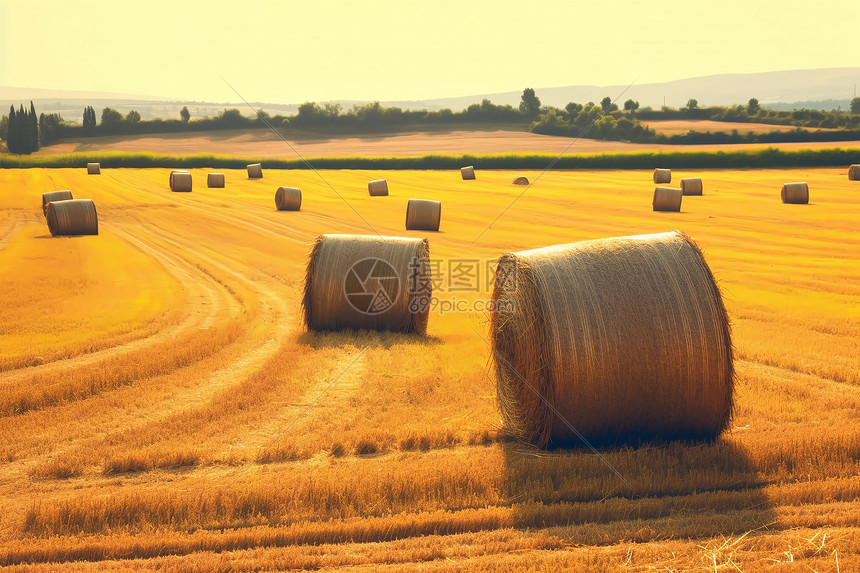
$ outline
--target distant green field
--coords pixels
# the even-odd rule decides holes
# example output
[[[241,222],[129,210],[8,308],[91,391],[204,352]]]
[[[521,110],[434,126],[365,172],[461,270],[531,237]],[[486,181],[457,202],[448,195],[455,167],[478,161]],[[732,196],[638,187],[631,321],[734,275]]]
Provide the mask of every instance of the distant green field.
[[[681,168],[753,168],[837,166],[860,162],[860,148],[845,149],[839,148],[784,151],[773,148],[745,151],[677,152],[639,152],[604,154],[575,154],[560,156],[541,154],[457,155],[428,155],[420,157],[332,157],[300,159],[265,159],[262,166],[267,169],[366,169],[404,170],[419,169],[455,169],[469,164],[479,169],[631,169],[649,169],[657,166]],[[68,168],[85,167],[88,162],[99,162],[104,168],[242,168],[251,163],[258,163],[259,159],[202,154],[194,155],[169,155],[139,152],[135,153],[110,152],[106,153],[79,153],[42,157],[0,155],[0,168]]]

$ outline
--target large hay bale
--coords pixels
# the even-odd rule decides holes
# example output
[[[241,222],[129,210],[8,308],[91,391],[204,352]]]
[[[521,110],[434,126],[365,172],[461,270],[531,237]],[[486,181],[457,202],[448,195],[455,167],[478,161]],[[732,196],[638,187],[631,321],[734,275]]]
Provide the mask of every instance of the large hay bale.
[[[92,174],[100,174],[100,163],[88,163],[87,166],[87,173],[91,175]]]
[[[513,182],[514,185],[529,185],[529,181],[527,177],[521,176],[514,179]]]
[[[781,199],[783,203],[796,204],[808,204],[809,200],[809,192],[807,183],[803,182],[785,183],[781,190]]]
[[[262,167],[260,163],[252,164],[247,165],[248,178],[252,179],[261,178],[263,177]]]
[[[186,170],[172,170],[169,176],[169,183],[171,191],[176,192],[192,192],[192,176],[190,172]]]
[[[494,308],[490,325],[500,408],[507,425],[520,438],[541,447],[582,445],[581,437],[593,444],[627,443],[653,439],[713,439],[726,428],[731,418],[733,399],[733,363],[729,321],[718,288],[700,250],[686,235],[676,232],[589,241],[506,254],[500,259],[493,296]]]
[[[42,194],[42,202],[43,214],[46,215],[47,213],[47,204],[53,201],[72,200],[73,196],[70,190],[59,190],[61,191],[47,192]]]
[[[276,192],[275,197],[275,201],[277,210],[300,211],[302,200],[302,195],[299,188],[285,187],[279,187]]]
[[[405,226],[407,230],[415,230],[438,231],[441,219],[441,201],[417,199],[409,199],[407,205]]]
[[[476,178],[474,168],[473,166],[467,166],[460,169],[462,178],[464,180],[475,180]]]
[[[680,186],[683,195],[703,195],[703,186],[701,178],[685,178],[680,181]]]
[[[667,183],[671,183],[671,169],[662,169],[658,168],[654,170],[653,177],[653,182],[656,184]]]
[[[411,332],[426,333],[432,287],[429,259],[429,244],[426,239],[353,235],[323,235],[318,238],[311,251],[306,274],[303,303],[305,322],[309,330],[367,329],[380,331]]]
[[[860,164],[853,164],[849,167],[848,174],[848,179],[856,181],[860,179]]]
[[[209,173],[207,176],[207,188],[224,188],[226,182],[225,173]]]
[[[652,205],[654,211],[680,211],[683,193],[680,188],[663,187],[659,186],[655,188]]]
[[[383,179],[376,180],[368,182],[368,192],[370,196],[388,196],[389,193],[387,181]]]
[[[98,235],[98,221],[96,209],[92,199],[71,199],[62,201],[53,201],[47,204],[46,211],[46,219],[52,236],[65,235]]]

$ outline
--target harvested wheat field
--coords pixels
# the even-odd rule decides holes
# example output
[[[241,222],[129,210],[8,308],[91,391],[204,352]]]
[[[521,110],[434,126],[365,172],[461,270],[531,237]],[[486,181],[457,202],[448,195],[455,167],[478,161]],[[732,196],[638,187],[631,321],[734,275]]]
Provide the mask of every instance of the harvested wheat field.
[[[463,182],[454,171],[321,171],[348,204],[313,172],[267,170],[265,184],[247,178],[245,170],[226,170],[230,193],[206,187],[207,170],[193,169],[194,193],[170,193],[167,169],[111,169],[94,179],[82,169],[0,170],[0,566],[13,571],[256,571],[330,568],[388,570],[855,571],[860,567],[860,197],[842,168],[747,171],[675,171],[673,177],[702,177],[708,194],[684,198],[681,212],[652,212],[651,171],[547,172],[482,171],[479,180]],[[502,254],[580,241],[679,230],[697,242],[720,288],[731,324],[735,358],[734,411],[726,432],[712,443],[664,443],[546,451],[515,441],[501,422],[490,350],[491,269]],[[322,234],[377,235],[428,239],[434,291],[425,335],[373,332],[307,332],[301,307],[309,249]],[[51,237],[42,214],[41,193],[65,189],[98,205],[99,236]],[[445,222],[441,232],[404,231],[403,216],[410,196],[445,203]],[[287,214],[272,209],[272,189],[282,185],[302,189],[302,211]],[[814,191],[809,205],[782,205],[779,190],[785,181],[805,181]],[[536,183],[489,230],[486,226],[524,190],[510,183],[518,175]],[[385,200],[368,196],[367,181],[387,179],[392,194]],[[653,399],[673,400],[670,390]]]

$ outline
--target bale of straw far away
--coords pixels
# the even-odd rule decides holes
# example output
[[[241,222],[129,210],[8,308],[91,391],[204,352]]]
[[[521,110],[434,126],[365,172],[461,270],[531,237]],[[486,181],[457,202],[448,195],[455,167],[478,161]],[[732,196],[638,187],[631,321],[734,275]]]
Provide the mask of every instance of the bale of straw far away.
[[[703,195],[703,186],[701,178],[685,178],[680,181],[680,186],[683,195]]]
[[[53,201],[48,203],[46,209],[46,217],[50,232],[53,236],[66,235],[98,235],[98,221],[96,209],[92,199],[70,199],[61,201]]]
[[[781,190],[781,198],[783,203],[796,204],[808,204],[809,200],[809,192],[807,183],[803,182],[785,183]]]
[[[322,235],[317,239],[310,253],[306,274],[303,302],[305,323],[309,330],[366,329],[384,331],[425,333],[428,321],[430,297],[432,293],[431,271],[429,261],[429,244],[426,239],[356,235]]]
[[[849,168],[848,172],[848,176],[849,180],[853,180],[855,181],[860,180],[860,164],[852,164]]]
[[[225,173],[209,173],[207,176],[207,188],[224,188],[226,182]]]
[[[42,202],[43,214],[47,215],[47,205],[49,202],[56,201],[69,200],[74,198],[70,190],[61,190],[59,191],[47,192],[42,194]]]
[[[87,173],[90,174],[100,174],[100,163],[88,163],[87,166]]]
[[[675,188],[659,186],[655,188],[652,204],[653,211],[680,211],[683,193],[680,188]]]
[[[441,201],[417,199],[409,199],[407,205],[405,226],[407,230],[415,230],[438,231],[441,219]]]
[[[588,241],[507,254],[500,259],[494,289],[490,330],[497,378],[497,393],[504,420],[517,437],[540,446],[582,446],[578,433],[592,444],[627,443],[653,439],[713,439],[729,425],[733,405],[733,363],[729,321],[717,286],[700,250],[686,235],[677,232]]]
[[[254,179],[263,177],[262,167],[260,163],[252,164],[247,165],[248,178]]]
[[[376,180],[368,182],[368,192],[370,196],[389,196],[387,180],[381,179],[380,180]]]
[[[169,183],[171,191],[176,192],[192,192],[192,176],[190,172],[186,170],[174,170],[170,172],[169,179]]]
[[[662,169],[658,168],[654,170],[653,177],[653,182],[656,184],[667,183],[671,182],[671,169]]]
[[[514,179],[513,182],[514,185],[529,185],[529,181],[527,177],[521,176]]]
[[[300,189],[289,187],[279,187],[275,194],[275,202],[277,210],[297,211],[300,210],[302,201],[302,195]]]
[[[475,180],[476,178],[474,168],[473,166],[467,166],[461,168],[461,175],[463,180]]]

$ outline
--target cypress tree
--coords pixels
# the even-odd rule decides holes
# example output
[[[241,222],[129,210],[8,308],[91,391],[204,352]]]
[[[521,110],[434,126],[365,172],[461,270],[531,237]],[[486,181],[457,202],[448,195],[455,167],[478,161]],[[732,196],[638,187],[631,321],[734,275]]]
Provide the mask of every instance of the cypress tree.
[[[11,105],[8,122],[7,141],[7,146],[10,153],[18,153],[17,140],[17,128],[16,123],[17,123],[14,105]]]
[[[30,151],[33,152],[38,151],[40,147],[39,138],[39,130],[38,119],[32,99],[31,102],[29,120],[29,126],[31,134],[32,144]]]

